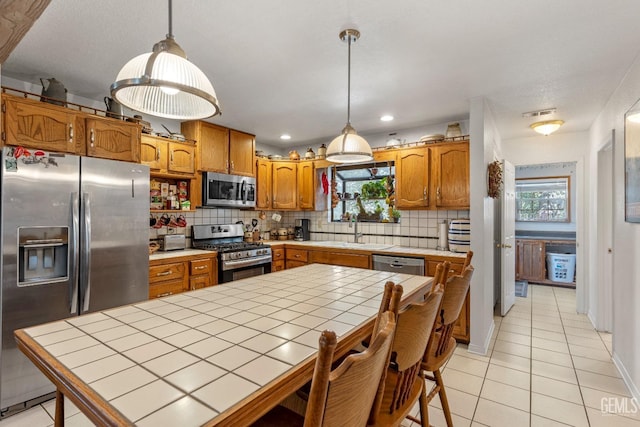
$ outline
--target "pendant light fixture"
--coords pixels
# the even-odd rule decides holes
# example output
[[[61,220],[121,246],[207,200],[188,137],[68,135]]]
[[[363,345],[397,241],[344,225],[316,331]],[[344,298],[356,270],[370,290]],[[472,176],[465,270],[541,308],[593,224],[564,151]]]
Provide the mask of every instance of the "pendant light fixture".
[[[165,39],[155,44],[151,53],[145,53],[134,58],[124,65],[111,87],[111,95],[121,104],[140,112],[160,117],[181,120],[192,120],[205,118],[220,114],[220,107],[213,86],[203,72],[196,66],[187,60],[186,54],[175,41],[172,31],[172,0],[168,0],[169,18],[168,34]]]
[[[333,140],[327,148],[326,157],[327,160],[338,163],[355,163],[373,160],[372,151],[367,141],[356,133],[350,122],[350,82],[351,44],[358,40],[360,36],[359,31],[352,29],[343,30],[339,35],[340,39],[348,43],[348,91],[347,122],[341,134]]]

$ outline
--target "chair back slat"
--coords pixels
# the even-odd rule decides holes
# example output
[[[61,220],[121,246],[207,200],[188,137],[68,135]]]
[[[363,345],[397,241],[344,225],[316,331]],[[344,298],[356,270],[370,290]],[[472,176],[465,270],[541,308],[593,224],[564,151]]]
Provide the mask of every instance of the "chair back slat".
[[[327,356],[321,355],[323,348],[322,340],[325,333],[332,334],[335,340],[335,334],[325,331],[321,337],[320,348],[310,392],[304,427],[327,427],[351,425],[366,425],[372,405],[385,369],[393,339],[396,323],[394,314],[386,311],[380,318],[380,331],[367,349],[361,353],[348,356],[338,367],[330,371],[332,357],[335,350],[335,343],[327,345]],[[314,384],[323,380],[324,384]]]
[[[410,396],[415,381],[419,379],[418,375],[421,361],[425,351],[443,294],[441,290],[429,294],[424,302],[411,304],[406,308],[398,313],[397,327],[391,354],[391,365],[398,373],[392,400],[389,407],[381,408],[387,410],[391,413],[402,406]]]

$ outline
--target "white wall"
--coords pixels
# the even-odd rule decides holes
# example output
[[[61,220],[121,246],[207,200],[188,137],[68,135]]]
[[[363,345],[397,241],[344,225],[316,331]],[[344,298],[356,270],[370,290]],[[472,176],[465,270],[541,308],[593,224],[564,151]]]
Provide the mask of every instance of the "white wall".
[[[615,130],[615,138],[613,150],[614,175],[613,250],[613,359],[634,396],[640,400],[640,262],[640,224],[628,223],[624,221],[624,194],[625,176],[624,153],[624,114],[640,97],[640,57],[635,62],[591,127],[589,135],[590,159],[588,175],[593,183],[591,188],[596,188],[598,171],[597,162],[597,153],[611,138],[611,129]],[[598,223],[596,211],[591,209],[589,219],[590,228]],[[596,242],[596,236],[591,236],[590,242]]]
[[[493,315],[494,291],[494,214],[495,200],[487,196],[486,179],[487,165],[502,155],[500,137],[496,129],[491,109],[484,98],[473,98],[470,103],[470,173],[471,177],[470,190],[471,199],[470,214],[472,235],[471,236],[471,250],[475,253],[472,263],[475,268],[470,290],[471,302],[470,312],[471,340],[468,348],[470,352],[486,354],[494,327]]]

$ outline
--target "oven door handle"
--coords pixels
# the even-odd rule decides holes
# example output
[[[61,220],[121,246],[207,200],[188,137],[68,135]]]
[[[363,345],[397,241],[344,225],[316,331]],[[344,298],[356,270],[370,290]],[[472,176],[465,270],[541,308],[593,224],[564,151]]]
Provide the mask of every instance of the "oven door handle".
[[[224,271],[234,268],[249,266],[265,264],[271,262],[273,256],[269,255],[265,255],[267,256],[255,257],[246,259],[236,260],[230,260],[222,262],[222,267]]]

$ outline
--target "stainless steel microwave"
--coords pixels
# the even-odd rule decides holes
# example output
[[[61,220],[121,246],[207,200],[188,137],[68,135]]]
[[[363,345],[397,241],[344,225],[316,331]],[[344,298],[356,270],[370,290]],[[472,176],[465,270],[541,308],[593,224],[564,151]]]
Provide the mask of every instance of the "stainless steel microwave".
[[[203,181],[202,202],[203,206],[208,206],[213,207],[217,206],[222,207],[253,208],[256,204],[256,179],[252,177],[243,176],[209,172],[203,172]]]

